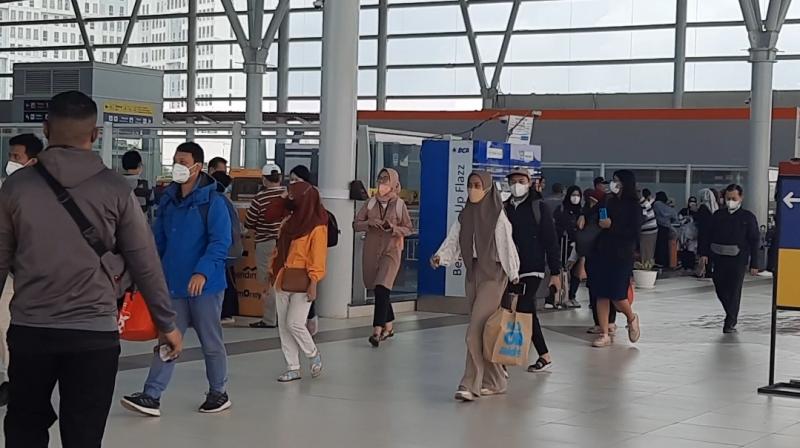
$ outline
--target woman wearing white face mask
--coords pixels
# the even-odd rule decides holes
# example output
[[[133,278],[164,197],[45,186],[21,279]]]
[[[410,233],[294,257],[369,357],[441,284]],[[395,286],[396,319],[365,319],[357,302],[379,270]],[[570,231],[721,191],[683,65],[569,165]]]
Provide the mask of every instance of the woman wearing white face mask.
[[[569,258],[574,247],[578,228],[578,220],[581,215],[582,209],[582,192],[579,186],[571,186],[567,190],[564,200],[555,214],[557,232],[561,241],[561,247],[565,249],[561,252],[563,257]],[[576,298],[580,283],[577,266],[578,262],[569,264],[570,274],[569,292],[567,304],[567,308],[580,308],[581,306]],[[567,260],[563,260],[565,267],[567,264]]]
[[[467,331],[467,359],[465,372],[455,396],[457,400],[468,402],[482,396],[506,393],[507,380],[500,365],[487,362],[483,352],[483,333],[487,320],[499,307],[509,279],[514,283],[519,281],[519,259],[513,240],[511,225],[505,215],[499,191],[494,185],[490,172],[474,171],[468,178],[468,202],[459,215],[459,219],[450,230],[446,239],[431,260],[432,267],[447,266],[456,262],[463,252],[463,260],[466,271],[466,291],[470,304],[470,321]]]
[[[377,194],[363,205],[353,222],[354,231],[366,233],[362,257],[363,279],[366,288],[374,290],[375,300],[373,327],[373,333],[369,340],[371,346],[378,347],[381,342],[394,336],[393,324],[394,314],[390,298],[391,290],[402,263],[401,259],[405,237],[412,233],[413,227],[406,205],[399,195],[401,188],[398,172],[387,167],[381,171],[378,177]]]
[[[726,316],[723,328],[724,333],[736,333],[744,277],[749,263],[751,275],[759,274],[758,257],[760,246],[760,235],[758,223],[754,214],[742,208],[743,190],[741,186],[732,184],[726,188],[725,195],[726,208],[718,210],[712,217],[709,237],[702,240],[703,243],[700,248],[701,264],[707,264],[710,257],[713,261],[714,267],[713,277],[716,293],[724,309]]]

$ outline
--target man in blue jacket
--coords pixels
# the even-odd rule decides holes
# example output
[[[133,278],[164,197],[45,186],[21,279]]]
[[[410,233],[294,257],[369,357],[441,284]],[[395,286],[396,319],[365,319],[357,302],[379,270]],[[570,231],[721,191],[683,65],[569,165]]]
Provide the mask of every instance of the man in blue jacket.
[[[199,408],[200,413],[215,413],[229,408],[231,403],[226,392],[227,372],[227,357],[220,320],[220,316],[226,284],[225,263],[232,241],[232,224],[226,199],[216,191],[216,182],[202,171],[204,160],[204,150],[194,142],[180,144],[174,157],[173,182],[167,189],[160,203],[153,230],[174,308],[177,314],[176,323],[182,334],[190,325],[194,328],[200,341],[205,361],[209,388],[206,400]],[[167,386],[175,368],[175,363],[164,361],[156,352],[142,393],[124,397],[121,404],[128,409],[150,416],[160,417],[160,396]]]

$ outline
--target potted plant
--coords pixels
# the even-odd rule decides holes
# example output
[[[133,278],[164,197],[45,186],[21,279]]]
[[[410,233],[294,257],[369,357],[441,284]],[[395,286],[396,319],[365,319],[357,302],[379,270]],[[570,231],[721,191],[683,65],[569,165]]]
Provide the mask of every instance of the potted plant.
[[[658,274],[658,272],[655,268],[653,260],[634,263],[634,269],[633,273],[635,286],[640,289],[654,289]]]

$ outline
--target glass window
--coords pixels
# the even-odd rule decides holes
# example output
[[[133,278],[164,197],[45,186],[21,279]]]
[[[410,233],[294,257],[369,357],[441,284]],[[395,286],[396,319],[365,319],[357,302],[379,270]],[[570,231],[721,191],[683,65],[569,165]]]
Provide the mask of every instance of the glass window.
[[[523,2],[517,20],[517,29],[556,29],[654,24],[669,24],[674,23],[676,6],[675,0],[563,0],[559,1],[545,1]]]
[[[289,96],[320,96],[321,80],[321,75],[319,71],[293,71],[289,73]]]
[[[749,63],[745,61],[735,61],[731,62],[689,62],[686,66],[686,91],[720,91],[731,90],[748,91],[750,88],[751,68]]]
[[[784,54],[800,54],[800,24],[785,24],[780,33],[779,40],[776,47]]]
[[[475,69],[469,68],[406,69],[389,69],[387,75],[387,95],[480,95]]]
[[[464,27],[462,16],[458,5],[446,6],[424,7],[395,8],[388,10],[388,30],[390,34],[400,34],[434,32],[463,31]]]
[[[405,99],[391,98],[387,100],[387,109],[392,110],[482,110],[482,100],[479,98],[443,98],[421,99]]]
[[[743,25],[733,27],[725,27],[691,28],[687,29],[687,47],[686,51],[688,57],[721,56],[745,56],[749,47],[749,42],[747,32]]]
[[[293,12],[289,15],[290,23],[290,35],[293,37],[322,37],[322,16],[321,12]]]
[[[688,0],[687,9],[687,18],[689,22],[706,22],[729,21],[743,21],[742,13],[739,2],[727,0]],[[762,13],[765,17],[767,10],[765,0],[760,0],[762,7]]]
[[[667,92],[672,90],[673,67],[670,62],[660,64],[649,64],[565,66],[531,67],[505,67],[502,72],[500,88],[504,93],[521,94],[610,93],[653,92]]]
[[[786,60],[780,61],[774,66],[774,76],[773,85],[775,89],[782,90],[800,90],[800,77],[798,77],[798,73],[800,73],[800,61],[792,60]]]
[[[643,30],[639,31],[593,32],[589,33],[524,35],[514,35],[510,41],[508,60],[514,62],[571,61],[602,60],[606,59],[673,58],[674,50],[674,30]]]
[[[389,65],[406,64],[422,64],[439,63],[443,64],[473,62],[467,36],[458,37],[405,38],[389,39],[387,47],[387,61]]]

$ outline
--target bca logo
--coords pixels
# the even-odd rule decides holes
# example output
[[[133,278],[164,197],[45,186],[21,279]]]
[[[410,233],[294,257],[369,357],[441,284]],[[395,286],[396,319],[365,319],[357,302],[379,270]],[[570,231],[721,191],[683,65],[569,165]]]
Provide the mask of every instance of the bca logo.
[[[470,149],[466,147],[463,147],[459,148],[453,148],[453,152],[459,154],[465,154],[469,153]]]

